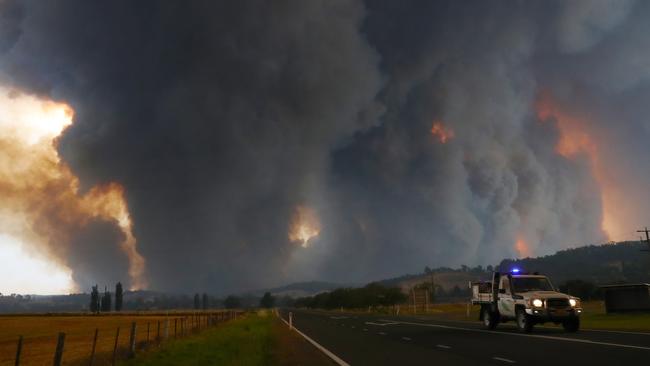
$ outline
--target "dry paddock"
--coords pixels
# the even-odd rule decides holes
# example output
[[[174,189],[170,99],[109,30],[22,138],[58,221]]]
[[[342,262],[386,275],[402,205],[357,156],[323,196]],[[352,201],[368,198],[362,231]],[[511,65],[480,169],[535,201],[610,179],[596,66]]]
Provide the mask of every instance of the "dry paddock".
[[[108,315],[73,314],[27,315],[0,315],[0,365],[14,365],[19,337],[23,337],[20,361],[20,365],[53,365],[58,336],[60,332],[66,333],[63,354],[63,364],[70,365],[83,364],[88,366],[93,345],[96,329],[98,334],[93,365],[110,365],[113,357],[116,337],[119,328],[116,357],[122,360],[128,353],[132,323],[136,324],[136,348],[157,347],[159,342],[165,340],[165,324],[168,324],[167,333],[169,339],[186,335],[228,319],[234,313],[228,312],[209,312],[183,312],[157,313],[153,312],[112,314]]]

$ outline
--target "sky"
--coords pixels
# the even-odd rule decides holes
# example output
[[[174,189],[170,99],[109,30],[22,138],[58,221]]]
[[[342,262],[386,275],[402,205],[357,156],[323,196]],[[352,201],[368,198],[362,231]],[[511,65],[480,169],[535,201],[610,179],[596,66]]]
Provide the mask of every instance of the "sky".
[[[87,291],[95,284],[111,286],[119,280],[131,289],[226,294],[308,280],[359,283],[420,271],[426,266],[495,265],[502,259],[546,255],[571,247],[639,239],[636,231],[650,224],[645,202],[650,199],[648,99],[650,95],[650,3],[630,0],[538,1],[342,1],[336,0],[111,2],[0,0],[0,263],[0,293],[59,293]]]

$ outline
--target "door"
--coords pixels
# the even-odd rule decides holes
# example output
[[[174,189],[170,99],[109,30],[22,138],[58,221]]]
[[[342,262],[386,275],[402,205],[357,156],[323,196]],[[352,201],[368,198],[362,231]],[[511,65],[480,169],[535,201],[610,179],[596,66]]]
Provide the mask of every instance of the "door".
[[[515,314],[514,300],[512,297],[510,286],[510,280],[506,277],[502,277],[500,281],[499,287],[498,302],[498,309],[501,316],[511,317],[514,318]]]

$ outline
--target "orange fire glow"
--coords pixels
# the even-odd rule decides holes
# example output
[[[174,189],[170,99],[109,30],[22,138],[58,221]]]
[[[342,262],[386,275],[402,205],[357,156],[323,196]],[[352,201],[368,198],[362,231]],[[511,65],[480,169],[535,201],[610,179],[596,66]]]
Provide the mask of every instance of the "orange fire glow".
[[[319,235],[321,229],[320,222],[314,210],[306,206],[300,205],[295,208],[295,209],[289,228],[288,237],[291,242],[300,242],[300,245],[305,248],[309,246],[309,241],[313,238]]]
[[[523,237],[518,237],[516,240],[514,248],[517,251],[519,258],[524,258],[531,257],[532,253],[529,246],[526,242]]]
[[[433,136],[437,138],[440,143],[444,144],[451,140],[455,135],[454,131],[450,128],[445,126],[442,122],[437,121],[433,122],[430,132]]]
[[[574,159],[580,156],[586,156],[590,162],[592,173],[600,188],[603,209],[601,227],[607,237],[624,237],[624,223],[619,221],[620,215],[616,214],[618,207],[618,202],[623,202],[612,178],[607,172],[600,155],[599,144],[594,135],[589,133],[589,123],[584,117],[568,112],[548,93],[542,93],[536,102],[536,107],[538,118],[543,121],[553,118],[557,121],[560,137],[555,149],[557,153],[568,159]]]
[[[79,193],[79,182],[67,165],[62,162],[55,147],[56,139],[73,122],[73,111],[68,105],[12,92],[0,87],[0,175],[0,233],[19,240],[27,249],[25,256],[38,256],[56,264],[65,271],[69,271],[67,260],[69,256],[72,235],[93,218],[115,221],[123,232],[125,239],[120,245],[129,260],[129,273],[133,289],[147,287],[144,277],[145,260],[138,252],[127,205],[122,185],[111,183],[93,188],[83,195]],[[39,274],[33,273],[34,281],[38,281]]]

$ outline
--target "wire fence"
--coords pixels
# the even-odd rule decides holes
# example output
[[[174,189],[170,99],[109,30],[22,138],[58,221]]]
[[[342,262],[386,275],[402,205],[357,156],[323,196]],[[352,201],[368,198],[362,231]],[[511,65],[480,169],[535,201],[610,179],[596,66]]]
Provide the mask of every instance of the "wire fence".
[[[35,327],[26,331],[26,335],[19,335],[13,339],[6,337],[0,338],[0,365],[88,365],[92,366],[113,365],[118,361],[133,357],[140,351],[164,345],[168,341],[185,337],[238,317],[241,311],[217,311],[219,312],[177,313],[166,316],[145,315],[137,316],[111,317],[111,324],[92,326],[102,322],[94,322],[93,316],[81,317],[72,317],[74,322],[65,327],[66,331],[53,332],[51,327]]]

